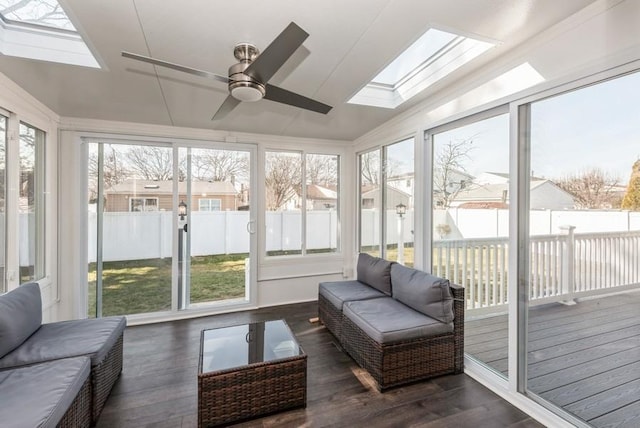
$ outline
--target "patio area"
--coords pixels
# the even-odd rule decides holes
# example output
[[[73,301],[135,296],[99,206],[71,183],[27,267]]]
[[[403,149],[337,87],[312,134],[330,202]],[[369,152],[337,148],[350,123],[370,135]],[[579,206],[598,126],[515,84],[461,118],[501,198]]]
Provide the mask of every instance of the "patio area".
[[[553,303],[534,307],[529,311],[528,334],[528,386],[532,392],[576,415],[596,427],[640,427],[640,291],[631,291],[609,296],[579,300],[575,306]],[[508,371],[507,350],[507,314],[474,320],[468,320],[465,325],[465,351],[506,375]]]
[[[343,427],[362,426],[379,427],[396,426],[497,428],[502,427],[522,428],[543,426],[465,375],[445,376],[380,393],[373,386],[367,373],[334,345],[333,338],[323,326],[309,323],[309,318],[317,316],[317,303],[311,302],[208,317],[126,328],[124,340],[124,369],[100,417],[97,427],[197,427],[197,370],[201,329],[272,319],[285,318],[308,357],[307,407],[245,422],[239,426],[266,427],[272,426],[285,427]]]

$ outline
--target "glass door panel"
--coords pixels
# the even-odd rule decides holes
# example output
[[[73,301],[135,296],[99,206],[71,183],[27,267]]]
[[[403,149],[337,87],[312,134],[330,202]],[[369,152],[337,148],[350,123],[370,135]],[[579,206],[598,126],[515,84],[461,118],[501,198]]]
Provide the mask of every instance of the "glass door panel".
[[[180,148],[180,160],[186,164],[187,179],[178,184],[178,199],[187,205],[188,215],[188,225],[185,240],[185,259],[189,263],[184,266],[186,283],[185,291],[190,307],[218,301],[241,301],[249,299],[250,281],[250,264],[251,232],[255,230],[255,225],[251,223],[250,197],[249,193],[251,156],[250,151],[195,148]],[[183,233],[179,228],[179,235]]]
[[[104,316],[146,313],[171,310],[172,304],[173,184],[173,156],[171,147],[120,144],[90,143],[89,148],[89,159],[88,254],[89,258],[88,297],[89,316]]]
[[[465,353],[504,376],[508,377],[508,301],[507,296],[509,224],[509,119],[506,113],[468,123],[433,134],[432,266],[433,273],[465,287],[466,302],[465,317]]]
[[[526,377],[528,391],[557,406],[595,427],[640,426],[640,397],[638,393],[640,382],[640,168],[637,130],[640,119],[640,73],[634,73],[530,104],[531,124],[529,191],[528,287]]]

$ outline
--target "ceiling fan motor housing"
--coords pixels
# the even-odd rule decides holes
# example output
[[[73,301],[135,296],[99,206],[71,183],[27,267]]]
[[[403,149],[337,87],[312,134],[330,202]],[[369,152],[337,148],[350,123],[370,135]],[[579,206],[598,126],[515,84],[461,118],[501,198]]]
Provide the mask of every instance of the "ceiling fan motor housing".
[[[229,67],[229,82],[228,87],[230,92],[233,97],[241,101],[248,102],[258,101],[264,97],[266,93],[265,85],[255,80],[248,75],[244,73],[246,69],[257,56],[259,53],[258,49],[253,45],[248,43],[240,43],[234,49],[234,55],[240,62]]]

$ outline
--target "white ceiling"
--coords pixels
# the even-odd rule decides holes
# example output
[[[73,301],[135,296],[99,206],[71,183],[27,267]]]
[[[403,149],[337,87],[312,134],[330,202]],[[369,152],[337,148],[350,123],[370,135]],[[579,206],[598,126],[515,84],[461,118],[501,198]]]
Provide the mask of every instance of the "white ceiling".
[[[169,2],[154,0],[65,0],[60,1],[105,68],[101,70],[9,57],[0,55],[0,71],[61,116],[89,118],[255,133],[343,140],[353,140],[419,102],[453,89],[456,81],[495,60],[529,39],[588,5],[592,0],[284,0],[211,1],[185,0]],[[264,100],[241,104],[222,121],[211,122],[211,117],[227,96],[226,86],[218,82],[123,58],[120,52],[124,50],[225,75],[229,66],[235,63],[233,48],[238,42],[250,42],[263,50],[292,20],[311,35],[269,82],[335,107],[327,116]],[[498,41],[498,46],[394,110],[347,104],[348,100],[403,50],[431,26],[463,34]]]

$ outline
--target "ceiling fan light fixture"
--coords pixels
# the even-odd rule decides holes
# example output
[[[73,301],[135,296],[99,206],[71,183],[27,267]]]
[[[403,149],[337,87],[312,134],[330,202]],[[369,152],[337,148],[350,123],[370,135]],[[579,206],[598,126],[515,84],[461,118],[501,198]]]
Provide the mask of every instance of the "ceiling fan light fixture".
[[[229,85],[231,94],[235,98],[243,102],[253,102],[261,100],[266,94],[265,87],[256,83],[248,82],[236,82],[241,84],[233,85]]]

